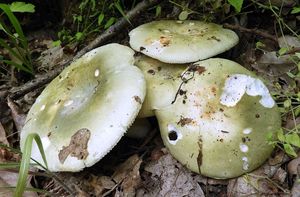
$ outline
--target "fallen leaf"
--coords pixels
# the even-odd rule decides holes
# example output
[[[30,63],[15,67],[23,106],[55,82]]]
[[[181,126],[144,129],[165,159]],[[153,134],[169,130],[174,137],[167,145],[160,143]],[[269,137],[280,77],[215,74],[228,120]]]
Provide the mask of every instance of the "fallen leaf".
[[[8,97],[7,102],[8,105],[11,110],[11,114],[16,127],[18,131],[22,131],[21,130],[23,127],[25,122],[26,116],[22,110]]]
[[[123,196],[135,196],[136,189],[137,189],[141,182],[140,174],[139,171],[142,160],[139,156],[135,154],[127,159],[126,161],[119,166],[113,175],[112,178],[115,182],[120,184],[121,190],[122,191],[120,195]]]
[[[267,162],[266,164],[262,166],[258,169],[249,174],[233,179],[229,180],[229,183],[227,189],[227,195],[228,197],[249,196],[278,196],[282,193],[288,191],[278,185],[275,180],[272,180],[273,177],[279,169],[280,165],[274,166],[270,166]]]
[[[2,124],[1,123],[0,121],[0,143],[4,144],[5,145],[9,146],[9,142],[7,141],[6,132]]]
[[[145,197],[156,196],[196,196],[200,197],[205,196],[197,180],[200,175],[196,175],[187,169],[176,160],[168,153],[162,156],[157,160],[149,162],[145,167],[145,173],[146,173],[144,177],[148,177],[143,182],[144,187],[138,188],[136,197],[147,196]],[[151,173],[151,176],[148,174]]]

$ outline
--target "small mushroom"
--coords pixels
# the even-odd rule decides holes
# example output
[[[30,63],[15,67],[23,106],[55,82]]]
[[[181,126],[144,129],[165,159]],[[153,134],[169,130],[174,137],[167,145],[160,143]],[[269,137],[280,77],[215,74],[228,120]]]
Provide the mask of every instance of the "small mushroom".
[[[175,95],[181,82],[180,77],[181,73],[187,68],[188,64],[167,64],[141,54],[135,58],[135,65],[140,68],[143,73],[145,77],[147,86],[146,91],[146,97],[138,116],[140,118],[154,116],[154,110],[163,108],[171,104],[174,99],[174,95]]]
[[[134,51],[127,47],[117,44],[111,44],[92,50],[73,63],[68,67],[46,87],[29,111],[25,125],[21,133],[21,149],[23,150],[26,137],[29,133],[38,133],[41,138],[48,165],[50,171],[79,171],[86,167],[93,165],[108,153],[117,143],[132,123],[137,115],[141,107],[145,96],[146,88],[145,80],[143,75],[137,67],[133,66],[134,60]],[[42,163],[43,162],[36,144],[35,143],[32,152],[32,158]]]
[[[182,78],[187,79],[179,88],[186,93],[183,95],[177,95],[175,102],[171,105],[155,110],[156,115],[158,120],[162,138],[166,147],[170,150],[171,154],[184,165],[193,171],[214,178],[230,178],[238,176],[253,170],[261,165],[271,154],[273,147],[267,143],[267,137],[268,132],[276,132],[281,126],[281,120],[279,111],[266,86],[255,75],[238,64],[229,60],[216,58],[206,60],[197,62],[192,65],[182,73]]]
[[[156,21],[144,24],[134,29],[129,33],[130,39],[130,45],[133,49],[153,58],[168,63],[189,63],[205,59],[226,51],[238,43],[238,37],[233,31],[222,28],[222,26],[216,24],[190,20],[182,21],[162,20],[160,21]]]

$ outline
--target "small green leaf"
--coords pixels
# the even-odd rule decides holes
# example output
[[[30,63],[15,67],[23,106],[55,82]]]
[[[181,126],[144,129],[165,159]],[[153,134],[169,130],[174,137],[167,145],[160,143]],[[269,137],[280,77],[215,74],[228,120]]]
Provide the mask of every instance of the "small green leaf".
[[[61,45],[61,41],[59,40],[54,41],[52,42],[52,46],[56,47]]]
[[[285,108],[289,108],[290,107],[292,102],[291,99],[286,99],[288,100],[285,100],[283,104]]]
[[[106,23],[104,27],[104,29],[106,29],[110,27],[115,21],[115,18],[113,17],[111,17]]]
[[[280,48],[280,50],[278,52],[279,55],[281,56],[285,54],[288,50],[288,48],[282,47],[284,48]]]
[[[295,14],[300,13],[300,7],[293,7],[293,10],[292,8],[291,14]]]
[[[299,107],[295,109],[295,113],[294,111],[296,117],[298,117],[300,114],[300,107]]]
[[[22,2],[13,2],[13,3],[9,5],[9,7],[12,13],[13,12],[18,12],[25,13],[23,12],[34,13],[35,11],[35,6],[33,4]]]
[[[290,72],[286,72],[286,74],[291,78],[293,79],[297,76],[295,75],[294,74]]]
[[[256,48],[260,49],[265,47],[266,45],[263,43],[259,41],[257,42],[256,43]]]
[[[79,23],[82,22],[83,19],[81,15],[77,15],[73,16],[73,22],[75,23],[77,20]]]
[[[156,17],[160,16],[161,12],[161,6],[159,4],[157,7],[156,5],[156,10],[155,17]]]
[[[282,129],[280,129],[277,133],[277,137],[279,141],[284,142],[285,141],[285,137]]]
[[[75,35],[76,40],[78,41],[82,39],[84,34],[81,32],[77,32]]]
[[[178,17],[180,21],[181,20],[182,21],[187,19],[189,14],[189,12],[184,10],[184,11],[181,12]]]
[[[288,134],[284,137],[286,137],[286,142],[293,145],[297,147],[300,147],[300,138],[298,134],[296,133],[290,133],[292,134]]]
[[[295,54],[300,60],[300,53],[296,52]]]
[[[98,17],[98,25],[100,26],[104,18],[104,14],[102,12]]]
[[[294,157],[297,157],[297,155],[295,151],[291,145],[289,144],[283,144],[284,149],[287,154]]]
[[[271,131],[269,131],[266,136],[268,142],[270,142],[274,140],[273,136],[273,132]]]
[[[243,0],[228,0],[229,4],[233,6],[238,13],[240,12],[243,4]]]

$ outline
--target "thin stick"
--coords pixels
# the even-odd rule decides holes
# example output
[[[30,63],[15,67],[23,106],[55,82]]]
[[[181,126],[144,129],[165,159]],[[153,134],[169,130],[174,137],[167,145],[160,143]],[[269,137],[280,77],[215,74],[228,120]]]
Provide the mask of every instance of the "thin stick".
[[[268,33],[267,32],[256,29],[249,29],[238,25],[234,25],[228,24],[227,23],[223,25],[226,29],[227,28],[234,30],[237,30],[241,32],[244,32],[258,35],[265,38],[269,39],[277,43],[278,42],[277,37]]]

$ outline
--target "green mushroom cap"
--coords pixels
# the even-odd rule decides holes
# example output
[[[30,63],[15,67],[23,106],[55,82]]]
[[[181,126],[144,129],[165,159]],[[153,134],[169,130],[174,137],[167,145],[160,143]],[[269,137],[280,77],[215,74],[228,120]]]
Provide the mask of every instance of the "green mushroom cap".
[[[187,70],[182,73],[184,80],[180,90],[185,94],[178,95],[175,102],[171,105],[155,111],[159,124],[163,141],[165,145],[174,157],[187,167],[193,171],[210,177],[222,179],[236,177],[253,170],[261,165],[270,155],[273,149],[273,147],[267,143],[267,134],[270,132],[276,132],[281,126],[281,120],[279,111],[266,86],[255,75],[238,64],[229,60],[216,58],[206,60],[197,62],[190,66]]]
[[[175,95],[179,85],[181,84],[180,77],[181,73],[185,70],[188,64],[172,64],[164,63],[152,58],[146,56],[141,54],[141,55],[135,57],[135,64],[143,73],[145,77],[146,81],[146,96],[141,109],[138,116],[139,118],[154,116],[154,112],[156,109],[160,109],[165,107],[171,104],[174,99],[174,95]]]
[[[200,21],[188,20],[184,21],[164,20],[159,21],[154,21],[140,26],[134,29],[129,33],[130,39],[130,45],[133,49],[153,58],[168,63],[188,63],[209,58],[226,51],[238,43],[239,37],[231,30],[222,28],[222,26],[212,23],[208,23]]]
[[[108,153],[117,143],[132,123],[137,115],[140,109],[146,93],[146,86],[144,76],[138,68],[133,66],[134,60],[134,51],[127,47],[117,44],[109,44],[90,51],[68,67],[46,87],[29,111],[25,125],[21,133],[21,149],[24,150],[24,143],[27,135],[31,133],[38,133],[41,138],[48,165],[50,171],[79,171],[86,167],[93,165]],[[43,162],[36,144],[35,143],[32,152],[32,157],[41,163]]]

